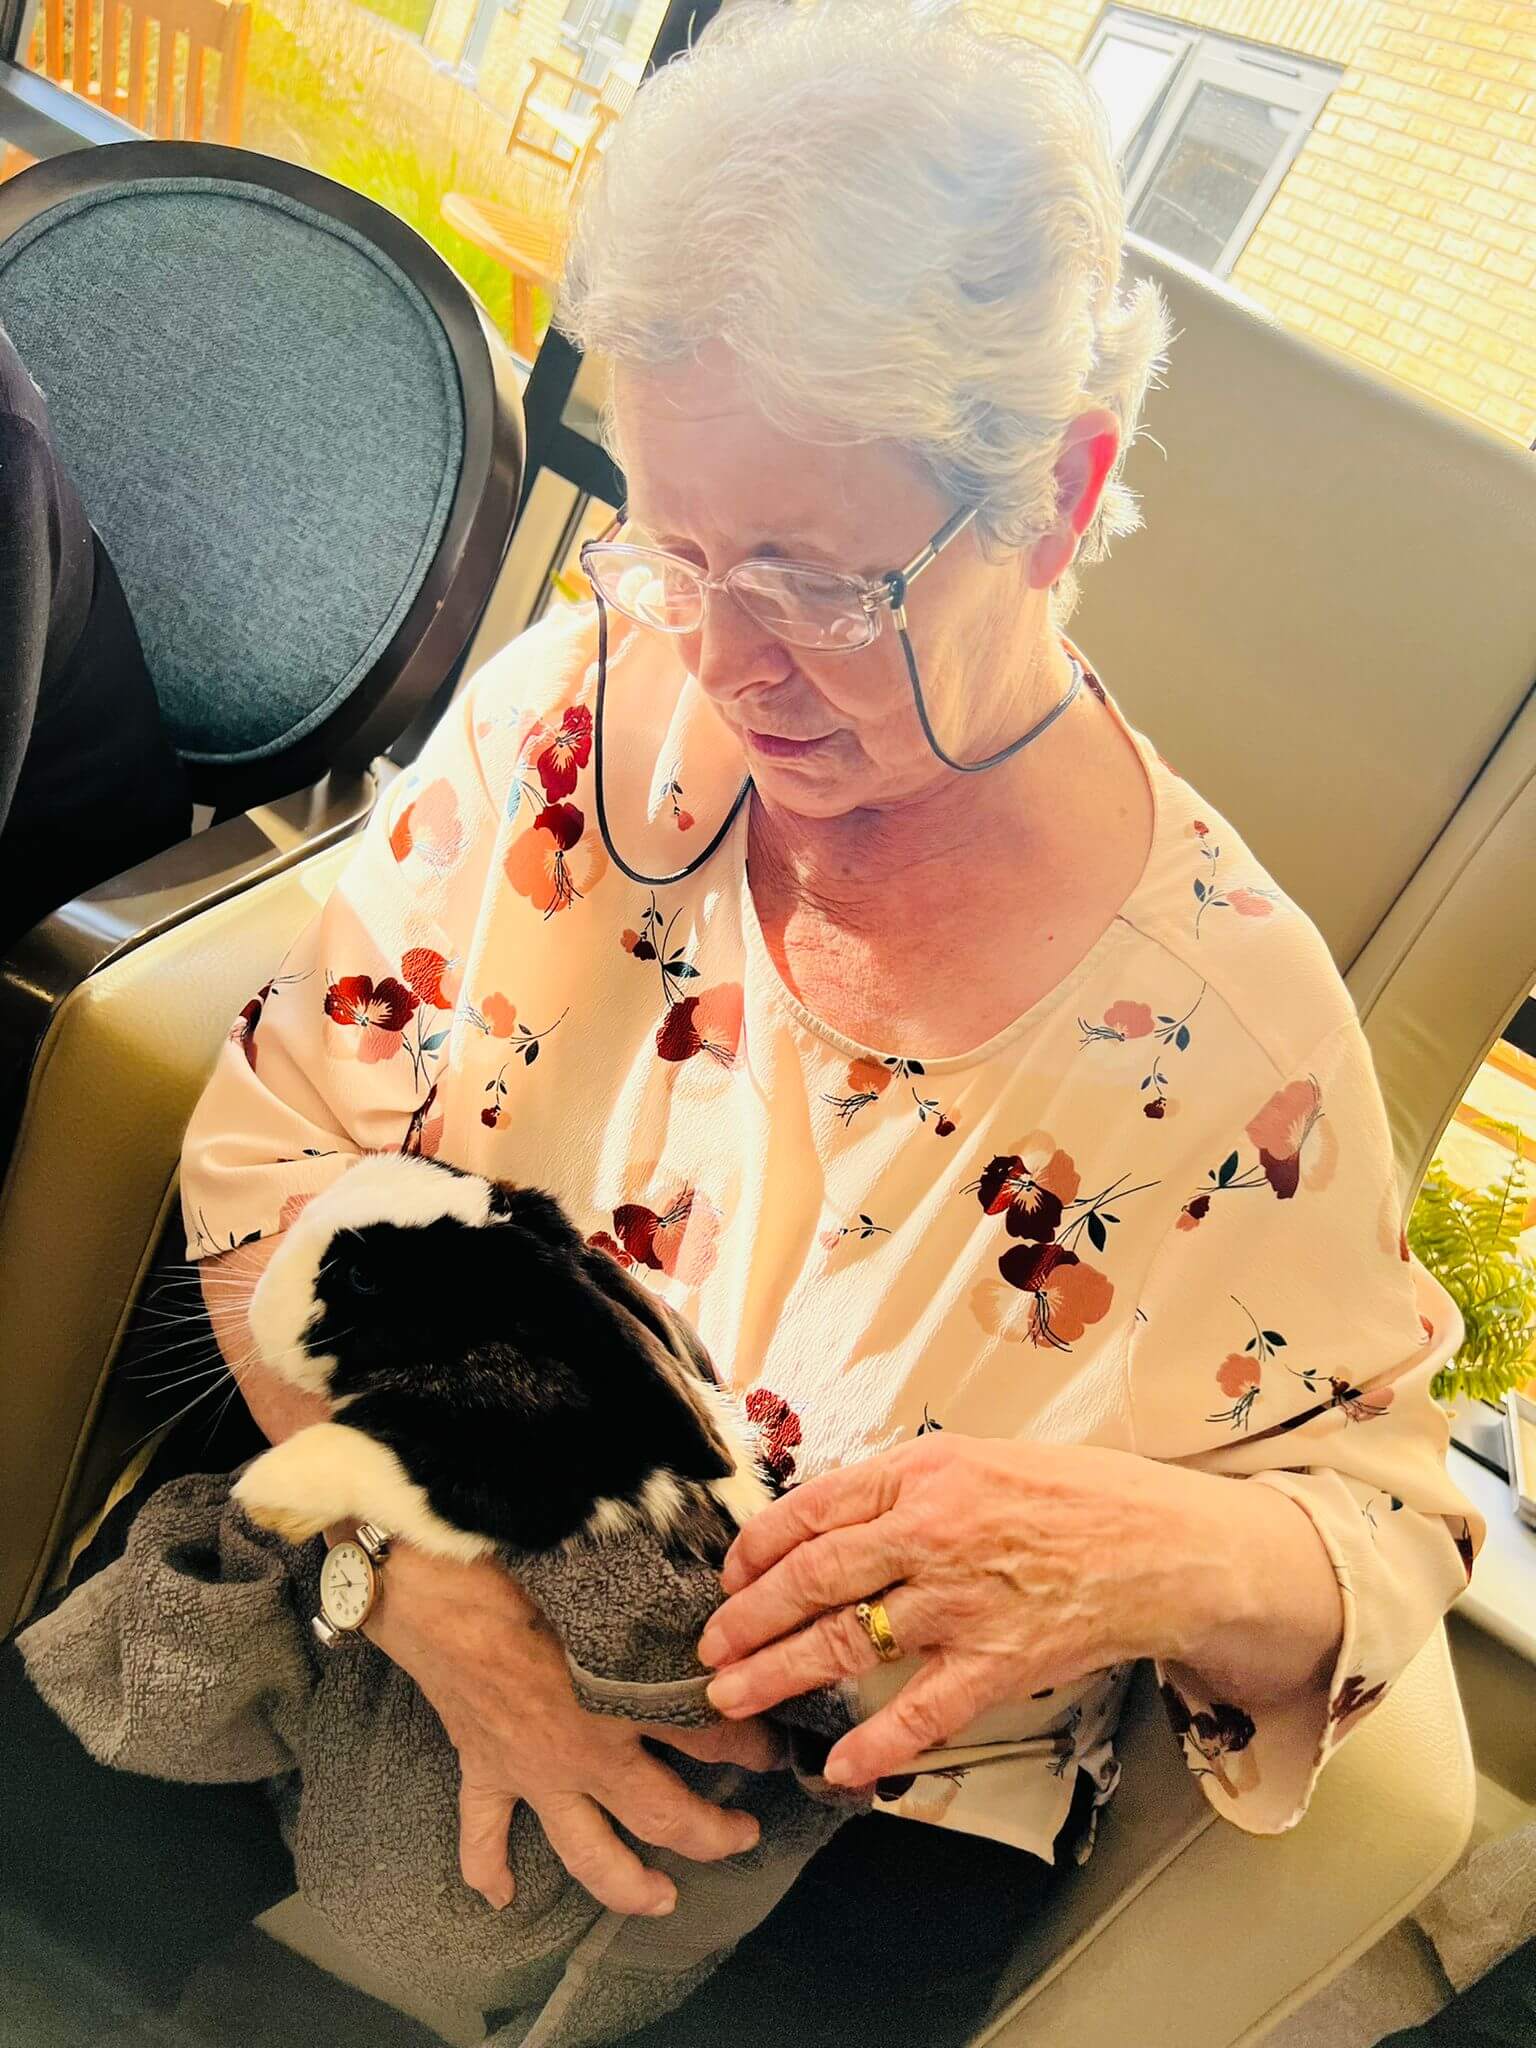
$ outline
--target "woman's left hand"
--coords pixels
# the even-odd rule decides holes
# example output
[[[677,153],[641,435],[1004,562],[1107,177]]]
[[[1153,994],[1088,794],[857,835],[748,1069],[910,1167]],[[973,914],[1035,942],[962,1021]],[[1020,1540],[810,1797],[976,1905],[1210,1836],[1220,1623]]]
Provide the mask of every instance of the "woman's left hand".
[[[721,1576],[728,1598],[703,1632],[700,1658],[720,1669],[708,1695],[732,1719],[873,1668],[880,1660],[853,1606],[881,1597],[899,1650],[925,1661],[892,1701],[835,1745],[826,1775],[856,1785],[910,1769],[921,1751],[949,1743],[984,1710],[1147,1655],[1178,1659],[1209,1625],[1197,1610],[1218,1570],[1222,1544],[1208,1477],[1112,1449],[944,1435],[922,1439],[807,1481],[753,1518],[735,1539]]]

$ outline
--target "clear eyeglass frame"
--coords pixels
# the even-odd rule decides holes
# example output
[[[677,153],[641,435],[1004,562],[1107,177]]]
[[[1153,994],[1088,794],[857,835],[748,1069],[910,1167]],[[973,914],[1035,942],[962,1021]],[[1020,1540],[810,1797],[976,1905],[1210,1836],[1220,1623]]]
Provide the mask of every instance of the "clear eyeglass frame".
[[[586,543],[580,551],[581,568],[602,602],[632,622],[674,636],[698,632],[703,624],[706,593],[717,590],[731,597],[755,623],[788,645],[824,652],[854,652],[873,643],[889,613],[906,642],[905,596],[910,584],[977,515],[975,506],[953,514],[905,566],[874,579],[832,570],[818,564],[750,557],[715,578],[667,550],[605,539]],[[660,585],[660,599],[650,596]]]

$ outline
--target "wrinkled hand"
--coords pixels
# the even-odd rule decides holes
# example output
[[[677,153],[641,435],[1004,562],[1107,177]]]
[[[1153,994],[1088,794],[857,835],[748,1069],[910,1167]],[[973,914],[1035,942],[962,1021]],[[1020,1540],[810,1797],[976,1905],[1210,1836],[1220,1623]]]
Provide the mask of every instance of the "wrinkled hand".
[[[721,1577],[729,1598],[708,1624],[698,1648],[703,1662],[720,1667],[708,1695],[723,1715],[750,1716],[814,1688],[871,1671],[879,1660],[853,1604],[880,1596],[902,1653],[925,1653],[921,1666],[890,1702],[837,1743],[827,1762],[828,1777],[856,1785],[911,1769],[921,1751],[950,1742],[984,1710],[1143,1656],[1177,1654],[1192,1626],[1191,1558],[1210,1549],[1208,1480],[1130,1453],[1093,1447],[972,1438],[945,1432],[897,1448],[800,1485],[747,1523],[731,1549]]]
[[[647,1867],[615,1834],[609,1815],[640,1839],[699,1861],[719,1860],[753,1847],[759,1828],[750,1815],[714,1805],[691,1790],[641,1742],[647,1736],[702,1760],[770,1770],[782,1762],[782,1739],[765,1724],[751,1720],[697,1731],[648,1725],[585,1713],[574,1698],[560,1642],[512,1577],[493,1561],[462,1565],[398,1544],[386,1570],[381,1598],[363,1631],[418,1682],[456,1748],[460,1764],[460,1869],[466,1883],[499,1909],[511,1902],[516,1886],[508,1861],[508,1832],[517,1800],[530,1804],[566,1870],[604,1905],[623,1913],[663,1914],[677,1903],[671,1880]]]

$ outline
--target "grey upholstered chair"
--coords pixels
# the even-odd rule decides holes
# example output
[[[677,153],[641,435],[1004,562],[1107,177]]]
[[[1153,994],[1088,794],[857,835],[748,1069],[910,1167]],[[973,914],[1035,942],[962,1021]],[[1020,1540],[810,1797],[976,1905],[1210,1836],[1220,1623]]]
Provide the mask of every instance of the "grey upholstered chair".
[[[127,143],[72,153],[37,166],[0,189],[0,317],[46,396],[61,453],[122,576],[165,717],[198,799],[226,811],[283,797],[337,768],[364,768],[452,681],[507,548],[522,470],[522,413],[508,353],[465,289],[426,242],[381,207],[314,173],[242,151],[201,144]]]
[[[0,187],[0,317],[46,395],[60,450],[123,577],[166,719],[199,801],[215,808],[211,827],[54,912],[0,959],[0,1216],[57,1233],[63,1204],[99,1287],[127,1302],[156,1242],[147,1232],[173,1180],[180,1126],[152,1122],[134,1165],[147,1206],[125,1237],[111,1201],[84,1199],[101,1177],[101,1147],[53,1091],[75,1045],[123,1012],[113,993],[132,981],[141,949],[189,925],[194,935],[173,1003],[200,1005],[209,912],[358,829],[386,778],[450,695],[505,558],[519,500],[525,451],[521,402],[509,352],[465,288],[421,237],[374,203],[306,170],[214,145],[155,142],[103,146],[43,162]],[[0,1626],[17,1615],[69,1500],[91,1494],[98,1462],[129,1440],[96,1412],[105,1376],[66,1377],[44,1398],[8,1348],[0,1369]],[[0,1284],[0,1317],[16,1332],[34,1311],[54,1317],[61,1307],[47,1260]],[[150,1045],[135,1063],[123,1041],[129,1091],[155,1064]]]

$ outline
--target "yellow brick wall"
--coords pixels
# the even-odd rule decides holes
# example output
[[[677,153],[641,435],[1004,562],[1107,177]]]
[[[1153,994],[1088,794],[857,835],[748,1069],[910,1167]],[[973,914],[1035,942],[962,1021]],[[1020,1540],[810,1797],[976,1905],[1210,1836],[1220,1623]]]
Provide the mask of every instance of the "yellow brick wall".
[[[1188,0],[1177,8],[1152,2],[1136,10],[1343,66],[1343,76],[1232,272],[1231,282],[1287,323],[1528,447],[1536,438],[1536,0],[1446,0],[1435,10],[1390,0]],[[1103,10],[1082,0],[974,0],[974,11],[1080,61]]]

